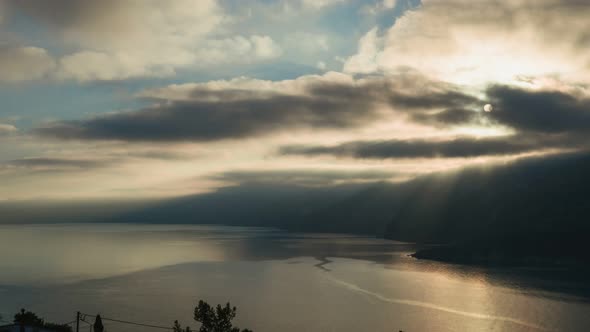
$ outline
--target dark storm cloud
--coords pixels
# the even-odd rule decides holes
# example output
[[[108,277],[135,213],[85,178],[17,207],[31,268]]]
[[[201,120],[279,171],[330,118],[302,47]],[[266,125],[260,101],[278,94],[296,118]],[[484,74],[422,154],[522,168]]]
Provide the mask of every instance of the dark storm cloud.
[[[197,88],[191,91],[189,100],[175,101],[166,99],[166,96],[149,96],[145,99],[157,102],[156,106],[129,112],[124,112],[100,116],[86,120],[57,122],[34,130],[40,136],[64,139],[143,141],[209,141],[257,136],[292,128],[341,129],[359,127],[379,120],[384,115],[377,110],[379,105],[389,105],[397,112],[410,114],[418,121],[429,123],[433,121],[443,124],[460,120],[469,121],[468,111],[456,111],[456,107],[474,105],[477,99],[454,90],[452,86],[423,80],[406,85],[381,78],[374,78],[355,84],[317,82],[308,84],[304,94],[294,95],[246,90],[230,89],[220,91]],[[432,109],[443,111],[428,115]]]
[[[436,112],[414,112],[410,113],[410,118],[415,122],[431,125],[436,127],[465,124],[470,123],[475,123],[482,119],[482,115],[469,109],[452,108],[451,108]]]
[[[103,167],[108,165],[112,162],[104,160],[94,160],[72,159],[68,159],[45,157],[38,157],[36,158],[26,158],[13,160],[0,164],[0,167],[5,168],[9,168],[13,167],[29,169],[53,169],[57,170],[62,169],[93,169]]]
[[[187,102],[175,102],[169,105],[99,117],[85,121],[76,121],[56,123],[36,130],[41,136],[69,139],[86,139],[140,141],[206,141],[262,135],[283,129],[298,126],[320,128],[349,128],[368,122],[377,116],[369,109],[372,103],[366,100],[339,100],[319,99],[306,97],[276,96],[268,99],[222,102],[205,102],[201,101]]]
[[[405,109],[432,109],[447,108],[452,109],[470,106],[473,106],[481,104],[480,100],[472,96],[456,91],[448,90],[446,91],[441,91],[421,93],[416,91],[412,91],[412,94],[406,94],[393,91],[390,95],[390,101],[393,106]]]
[[[488,138],[460,138],[449,140],[390,140],[350,142],[334,146],[311,145],[282,147],[278,153],[286,155],[304,155],[308,156],[327,155],[342,157],[377,159],[398,158],[424,158],[443,157],[447,158],[509,155],[544,150],[552,148],[563,149],[588,149],[590,140],[590,99],[557,91],[533,91],[507,86],[496,85],[489,87],[486,91],[487,100],[494,105],[494,110],[489,113],[474,112],[468,108],[475,106],[478,101],[470,97],[448,92],[449,99],[445,105],[443,95],[427,98],[421,103],[405,103],[406,107],[417,105],[425,107],[444,105],[449,108],[434,112],[409,112],[414,121],[434,125],[459,125],[484,120],[514,128],[516,135]]]
[[[386,180],[395,177],[397,173],[388,171],[378,170],[363,170],[359,171],[349,170],[286,170],[264,171],[232,171],[210,177],[214,180],[233,182],[242,184],[247,183],[253,183],[292,184],[312,186],[337,184],[341,182],[372,182]]]
[[[155,150],[151,151],[129,152],[116,155],[119,157],[129,157],[147,159],[161,160],[170,161],[183,161],[191,159],[195,157],[193,155],[170,151],[160,150]]]
[[[555,137],[513,135],[491,138],[460,138],[442,141],[424,140],[394,140],[372,141],[360,141],[350,142],[334,146],[311,146],[303,145],[285,146],[279,149],[279,153],[285,155],[302,155],[309,156],[330,155],[340,157],[348,157],[366,159],[411,158],[462,158],[484,156],[496,156],[517,154],[550,148],[564,147],[567,143]]]
[[[265,91],[232,89],[214,90],[202,86],[193,88],[185,100],[177,100],[162,93],[144,97],[155,105],[143,109],[99,116],[86,120],[57,122],[34,130],[41,136],[63,139],[142,141],[164,142],[185,141],[211,141],[259,136],[295,128],[332,129],[345,129],[365,126],[381,119],[384,113],[378,110],[385,104],[398,114],[404,114],[412,121],[436,127],[458,126],[468,124],[496,123],[514,128],[518,133],[541,134],[560,134],[570,140],[574,133],[584,133],[590,129],[590,100],[573,95],[554,91],[532,91],[506,86],[491,86],[486,91],[486,102],[461,91],[447,83],[429,81],[414,74],[394,79],[369,78],[357,83],[317,82],[307,83],[303,93],[296,95]],[[411,149],[417,149],[416,155],[473,156],[480,150],[485,155],[527,151],[531,149],[531,145],[521,143],[477,140],[467,141],[463,139],[452,143],[406,142],[395,142],[395,150],[401,154],[411,156]],[[484,113],[480,110],[487,101],[493,104],[494,112]]]
[[[494,111],[489,116],[500,123],[522,131],[528,131],[546,133],[561,133],[590,132],[590,99],[583,98],[557,91],[531,91],[505,86],[491,86],[487,91],[487,95],[494,107]]]
[[[69,28],[87,24],[94,24],[99,17],[107,17],[117,11],[123,9],[131,3],[118,0],[103,0],[99,1],[89,0],[56,0],[48,1],[26,0],[3,0],[3,3],[9,11],[15,11],[23,13],[30,17],[37,19],[54,27],[62,27]]]

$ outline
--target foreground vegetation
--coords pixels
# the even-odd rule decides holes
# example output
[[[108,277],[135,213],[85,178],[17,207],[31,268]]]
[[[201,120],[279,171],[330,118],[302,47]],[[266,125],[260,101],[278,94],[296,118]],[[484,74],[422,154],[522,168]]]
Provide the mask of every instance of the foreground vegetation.
[[[201,324],[198,330],[193,330],[188,326],[183,328],[178,321],[175,321],[172,330],[176,332],[254,332],[248,329],[243,329],[233,326],[232,322],[237,313],[237,308],[228,303],[224,306],[220,305],[213,307],[204,301],[200,300],[194,310],[194,320]],[[57,332],[72,332],[72,327],[68,325],[51,323],[47,322],[42,318],[38,317],[35,313],[21,309],[21,311],[14,315],[13,323],[17,325],[49,330]],[[103,332],[104,328],[99,314],[94,324],[94,332]],[[1,321],[3,316],[0,316]]]
[[[17,325],[21,325],[33,327],[38,328],[46,329],[57,332],[72,332],[72,328],[70,326],[62,324],[58,324],[47,322],[42,318],[38,317],[35,313],[21,309],[21,311],[14,315],[13,323]]]
[[[194,311],[194,320],[202,324],[198,331],[199,332],[252,332],[251,330],[245,329],[241,330],[241,329],[232,325],[232,320],[236,317],[237,309],[235,306],[231,307],[230,303],[226,303],[226,305],[222,307],[219,303],[216,307],[213,307],[204,301],[200,300]],[[178,321],[174,321],[174,332],[193,332],[193,330],[188,326],[183,329]]]

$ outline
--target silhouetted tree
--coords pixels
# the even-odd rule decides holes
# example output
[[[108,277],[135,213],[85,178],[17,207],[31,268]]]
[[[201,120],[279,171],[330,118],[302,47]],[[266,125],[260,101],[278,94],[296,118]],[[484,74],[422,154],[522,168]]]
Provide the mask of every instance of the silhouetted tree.
[[[233,327],[231,321],[235,318],[237,310],[236,306],[231,307],[229,302],[223,307],[219,304],[214,308],[204,301],[200,300],[194,312],[194,319],[202,324],[198,332],[252,332],[246,329],[242,330],[236,327]]]
[[[27,326],[50,329],[59,332],[72,332],[71,326],[58,324],[50,323],[46,323],[43,319],[39,317],[34,313],[29,311],[25,311],[25,309],[21,309],[19,313],[15,314],[13,322],[21,326],[21,331],[24,331],[24,327]]]
[[[241,329],[232,325],[232,320],[236,317],[237,307],[231,307],[230,303],[228,303],[224,306],[218,305],[214,308],[204,301],[200,300],[194,311],[194,317],[195,321],[200,322],[201,326],[198,331],[201,332],[252,332],[252,330],[246,329],[241,330]],[[188,326],[184,331],[178,321],[174,321],[174,332],[192,332]]]
[[[95,319],[95,321],[93,325],[94,332],[103,332],[104,330],[104,328],[101,317],[100,315],[97,315]]]
[[[20,309],[22,310],[18,313],[14,315],[14,320],[13,320],[15,324],[32,326],[35,327],[40,327],[44,326],[45,323],[43,319],[39,318],[35,313],[29,311],[25,311],[25,309]]]
[[[173,331],[176,332],[192,332],[192,330],[188,326],[184,329],[180,326],[179,322],[177,320],[174,322]]]

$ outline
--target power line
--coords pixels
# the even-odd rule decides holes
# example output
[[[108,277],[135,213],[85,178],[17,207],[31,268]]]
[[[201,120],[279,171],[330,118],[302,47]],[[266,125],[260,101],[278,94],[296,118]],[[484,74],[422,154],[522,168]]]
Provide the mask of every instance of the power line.
[[[161,326],[149,324],[134,322],[116,319],[103,317],[101,315],[101,319],[104,321],[109,321],[126,324],[139,326],[152,328],[170,330],[175,330],[171,327],[165,326]],[[84,316],[94,318],[97,316],[80,313]]]
[[[121,323],[127,324],[140,326],[154,328],[170,330],[173,330],[173,328],[169,327],[160,326],[148,324],[132,322],[128,321],[114,319],[106,318],[102,318],[101,316],[102,320],[103,320]]]

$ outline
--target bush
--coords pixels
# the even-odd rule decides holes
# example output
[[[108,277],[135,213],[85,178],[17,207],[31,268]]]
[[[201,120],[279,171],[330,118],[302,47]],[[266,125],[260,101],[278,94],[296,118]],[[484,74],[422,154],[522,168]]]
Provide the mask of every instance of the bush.
[[[15,314],[13,322],[20,325],[20,324],[34,327],[43,328],[54,330],[57,332],[72,332],[71,326],[52,323],[45,322],[42,318],[38,317],[35,313],[29,311],[25,311],[25,309],[21,309],[19,313]]]

